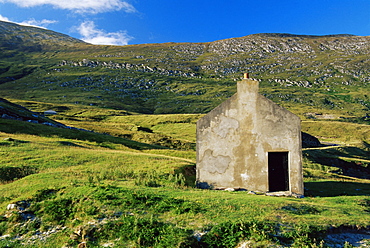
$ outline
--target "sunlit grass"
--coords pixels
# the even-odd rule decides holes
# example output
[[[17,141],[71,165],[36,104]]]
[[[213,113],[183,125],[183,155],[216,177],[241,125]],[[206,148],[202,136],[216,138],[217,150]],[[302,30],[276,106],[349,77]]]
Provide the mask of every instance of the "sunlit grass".
[[[302,131],[312,134],[320,138],[321,141],[324,141],[334,143],[353,145],[359,145],[364,141],[370,144],[370,127],[369,125],[344,122],[332,121],[302,121]]]
[[[199,116],[184,115],[152,116],[124,116],[111,117],[101,112],[99,121],[92,121],[90,113],[72,123],[79,124],[99,130],[111,130],[117,137],[121,131],[120,125],[132,125],[136,127],[146,127],[153,130],[153,134],[137,130],[130,130],[131,134],[145,135],[148,146],[127,146],[125,142],[107,135],[98,138],[87,137],[86,134],[97,135],[89,132],[78,131],[72,136],[55,131],[51,133],[42,125],[33,125],[34,132],[22,133],[0,132],[0,143],[1,167],[34,167],[34,172],[21,178],[14,177],[14,181],[0,183],[0,209],[5,210],[8,204],[23,200],[30,201],[43,217],[42,228],[46,229],[58,222],[58,216],[48,212],[42,212],[44,208],[68,202],[73,203],[72,215],[61,222],[70,232],[80,226],[87,226],[89,222],[106,218],[113,222],[118,220],[120,213],[131,213],[139,221],[149,217],[180,229],[195,232],[203,232],[223,223],[239,223],[246,222],[277,223],[288,226],[295,225],[305,225],[323,228],[347,225],[368,226],[368,197],[370,193],[369,180],[356,178],[338,173],[337,168],[328,165],[320,164],[320,160],[311,160],[323,156],[352,161],[368,161],[368,148],[366,142],[357,147],[344,146],[304,149],[305,198],[299,199],[288,197],[269,197],[262,194],[252,195],[246,191],[234,192],[194,189],[195,175],[195,150],[159,149],[149,145],[156,142],[156,134],[166,135],[174,140],[186,139],[195,142],[195,122]],[[45,245],[61,245],[69,242],[68,235],[62,233]],[[48,190],[55,192],[56,198],[35,200],[37,195]],[[131,197],[137,197],[137,205],[131,205]],[[311,129],[312,133],[320,135],[321,129]],[[337,131],[338,140],[347,135]],[[352,124],[352,127],[358,127],[366,133],[365,127]]]

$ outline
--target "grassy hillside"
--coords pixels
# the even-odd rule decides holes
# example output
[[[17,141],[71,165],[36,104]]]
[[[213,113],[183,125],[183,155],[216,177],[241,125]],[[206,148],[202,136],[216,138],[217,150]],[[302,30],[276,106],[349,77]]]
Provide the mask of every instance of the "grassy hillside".
[[[57,247],[66,246],[75,247],[85,241],[89,247],[109,246],[114,247],[234,247],[245,239],[254,246],[263,247],[274,246],[315,247],[332,242],[326,238],[327,233],[346,230],[360,232],[370,225],[368,220],[370,185],[369,179],[363,178],[364,173],[368,173],[369,155],[369,127],[365,125],[326,121],[303,122],[303,129],[327,141],[342,144],[338,146],[304,149],[305,198],[299,199],[288,197],[269,197],[262,194],[251,194],[247,191],[233,192],[201,190],[194,188],[195,174],[195,147],[183,145],[195,143],[195,122],[201,115],[128,115],[118,110],[100,109],[95,106],[78,108],[74,105],[54,105],[50,103],[33,102],[27,101],[38,112],[59,106],[60,114],[52,117],[66,125],[108,133],[114,136],[71,129],[50,127],[45,125],[0,118],[0,143],[2,159],[0,177],[0,245],[7,247]],[[357,134],[350,139],[343,130],[350,132],[357,129]],[[165,137],[173,143],[158,143],[158,137]],[[324,126],[336,124],[336,129],[329,129]],[[345,240],[339,240],[340,245],[344,245]],[[327,161],[335,161],[336,167]]]
[[[0,89],[4,98],[101,107],[148,114],[189,113],[206,113],[236,92],[235,80],[239,80],[243,72],[248,72],[260,81],[261,93],[304,118],[330,115],[333,119],[367,123],[369,112],[369,63],[368,56],[370,49],[369,37],[343,35],[339,36],[304,36],[281,34],[260,34],[208,43],[174,43],[119,46],[93,46],[50,31],[34,28],[20,27],[14,24],[0,22],[3,33],[4,42],[0,46],[3,55],[0,59]],[[23,47],[28,47],[32,44],[40,44],[40,49],[24,51]],[[10,42],[17,39],[17,46]]]

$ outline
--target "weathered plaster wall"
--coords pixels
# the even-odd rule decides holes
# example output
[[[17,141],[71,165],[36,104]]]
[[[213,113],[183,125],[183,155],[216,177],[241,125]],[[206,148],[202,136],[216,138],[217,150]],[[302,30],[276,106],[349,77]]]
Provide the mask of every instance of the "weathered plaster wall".
[[[264,97],[258,94],[258,82],[250,79],[243,79],[237,86],[237,93],[198,121],[197,126],[197,178],[198,186],[203,188],[212,187],[232,187],[265,192],[268,191],[268,152],[277,151],[289,151],[290,181],[290,191],[299,194],[303,194],[302,170],[301,165],[301,142],[300,121],[298,117]]]
[[[301,144],[302,144],[301,137],[301,122],[298,116],[295,115],[264,97],[260,95],[257,108],[260,113],[258,120],[260,131],[262,134],[260,142],[263,146],[265,153],[276,151],[289,151],[289,171],[290,191],[296,193],[303,194],[303,184],[302,159]],[[267,155],[266,153],[264,164],[268,164],[267,159]]]
[[[233,97],[223,103],[197,122],[197,137],[202,137],[197,140],[197,175],[201,176],[198,178],[199,183],[204,181],[205,185],[199,185],[205,189],[212,185],[214,186],[221,185],[230,185],[234,184],[234,170],[236,163],[234,153],[234,149],[240,145],[240,136],[239,132],[240,128],[240,124],[236,117],[237,110],[236,101],[232,100],[237,96],[235,94]]]

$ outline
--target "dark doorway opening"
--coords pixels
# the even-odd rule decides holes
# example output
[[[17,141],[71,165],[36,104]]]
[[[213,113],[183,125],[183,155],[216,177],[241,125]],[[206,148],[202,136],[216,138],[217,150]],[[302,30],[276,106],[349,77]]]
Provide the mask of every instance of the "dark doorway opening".
[[[288,158],[288,152],[269,152],[268,155],[268,170],[269,190],[270,192],[281,191],[289,191],[289,187]]]

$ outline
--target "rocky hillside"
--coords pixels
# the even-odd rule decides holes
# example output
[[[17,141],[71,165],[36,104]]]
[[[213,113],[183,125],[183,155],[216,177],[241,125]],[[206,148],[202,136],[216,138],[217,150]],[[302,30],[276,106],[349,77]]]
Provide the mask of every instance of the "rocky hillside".
[[[224,40],[208,43],[166,44],[154,46],[150,50],[144,45],[122,47],[124,52],[96,55],[94,59],[90,60],[86,58],[79,61],[62,61],[61,65],[96,67],[100,66],[113,69],[123,69],[167,75],[190,77],[237,78],[244,72],[250,72],[256,77],[269,79],[268,82],[276,82],[283,86],[290,86],[294,85],[304,87],[322,86],[323,83],[334,82],[344,85],[360,83],[365,83],[369,81],[370,63],[366,57],[370,52],[370,37],[363,37],[348,35],[322,36],[299,36],[284,34],[257,34],[244,37]],[[118,58],[126,58],[127,54],[143,63],[117,63]],[[111,58],[108,62],[106,58]]]
[[[262,94],[302,116],[316,117],[322,114],[359,121],[367,120],[370,110],[369,90],[370,72],[370,37],[347,35],[316,36],[281,34],[258,34],[207,43],[174,43],[119,46],[94,46],[51,31],[0,22],[1,34],[0,48],[3,52],[0,62],[0,89],[4,97],[61,103],[72,103],[112,108],[144,113],[205,113],[235,93],[235,80],[239,80],[243,72],[248,72],[260,81]],[[24,50],[29,43],[39,44],[44,48]],[[10,37],[16,37],[13,47]],[[42,44],[54,44],[49,46]]]

